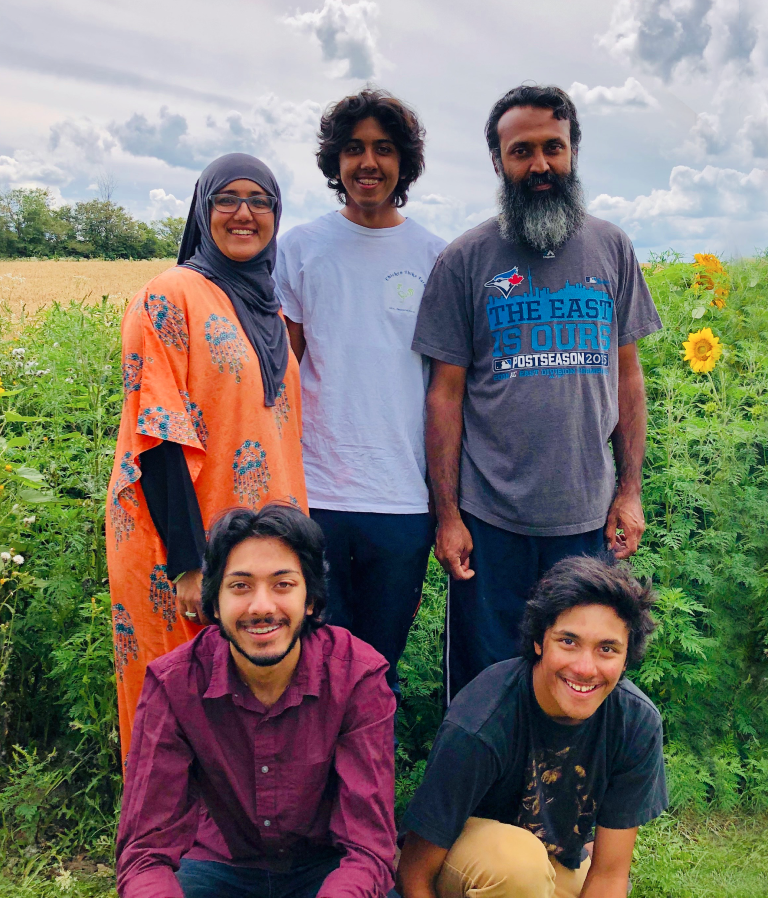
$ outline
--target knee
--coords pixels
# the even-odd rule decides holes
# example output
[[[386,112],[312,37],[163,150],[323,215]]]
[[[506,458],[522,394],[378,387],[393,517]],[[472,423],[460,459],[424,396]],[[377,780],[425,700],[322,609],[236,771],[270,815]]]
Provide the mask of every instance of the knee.
[[[460,873],[466,895],[472,890],[485,890],[490,895],[513,895],[517,898],[550,898],[554,889],[554,872],[545,847],[539,839],[527,830],[494,821],[487,821],[487,825],[475,829],[458,852],[450,851],[445,861]],[[462,870],[456,869],[460,863]]]

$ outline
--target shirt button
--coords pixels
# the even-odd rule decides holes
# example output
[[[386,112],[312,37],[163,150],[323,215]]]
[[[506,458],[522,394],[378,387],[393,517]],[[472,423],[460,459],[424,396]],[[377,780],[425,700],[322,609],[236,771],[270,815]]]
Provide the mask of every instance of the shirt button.
[[[269,767],[265,765],[261,767],[261,772],[265,774],[269,772]]]
[[[264,820],[264,825],[265,827],[269,827],[271,825],[271,821],[267,819],[268,820]]]

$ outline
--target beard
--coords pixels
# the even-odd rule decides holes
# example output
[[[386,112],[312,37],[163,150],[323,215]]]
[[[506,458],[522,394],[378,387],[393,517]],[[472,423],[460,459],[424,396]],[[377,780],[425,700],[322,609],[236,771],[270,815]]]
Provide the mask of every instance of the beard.
[[[499,225],[502,238],[509,241],[522,243],[539,252],[556,249],[576,234],[583,224],[587,213],[582,186],[576,173],[574,169],[567,175],[561,176],[550,171],[540,174],[534,173],[519,181],[513,180],[503,171],[498,196],[500,210]],[[550,190],[538,192],[532,189],[543,184],[551,184]]]
[[[244,650],[237,639],[237,635],[219,621],[218,626],[221,634],[239,654],[255,666],[260,667],[270,667],[278,664],[288,656],[307,629],[306,616],[294,631],[287,647],[284,651],[273,654],[250,654]],[[289,623],[284,618],[277,619],[270,615],[264,619],[250,623],[249,626],[269,626],[275,623]]]

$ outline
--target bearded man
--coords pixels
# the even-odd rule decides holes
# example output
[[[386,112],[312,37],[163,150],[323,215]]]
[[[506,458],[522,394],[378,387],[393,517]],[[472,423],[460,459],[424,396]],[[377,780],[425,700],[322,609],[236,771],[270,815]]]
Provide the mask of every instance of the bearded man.
[[[646,426],[644,383],[635,342],[662,327],[628,237],[617,227],[587,214],[576,166],[581,131],[573,102],[565,92],[554,86],[519,86],[502,97],[492,109],[485,130],[492,162],[500,180],[500,214],[461,236],[442,253],[426,286],[411,348],[431,358],[426,435],[428,467],[438,520],[435,554],[451,577],[447,608],[446,671],[447,701],[487,666],[520,654],[519,629],[529,591],[544,573],[565,556],[598,554],[606,545],[620,559],[635,553],[645,526],[640,495]]]

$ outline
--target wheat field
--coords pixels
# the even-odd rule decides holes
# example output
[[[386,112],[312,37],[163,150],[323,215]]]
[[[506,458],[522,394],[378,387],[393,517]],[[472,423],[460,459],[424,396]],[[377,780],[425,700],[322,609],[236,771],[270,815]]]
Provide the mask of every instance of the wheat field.
[[[28,314],[55,301],[66,302],[84,299],[98,303],[105,294],[115,301],[124,301],[130,298],[149,280],[175,264],[175,260],[167,259],[106,261],[102,260],[53,260],[19,259],[0,261],[0,304],[7,305],[16,316],[23,308]]]

